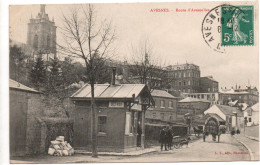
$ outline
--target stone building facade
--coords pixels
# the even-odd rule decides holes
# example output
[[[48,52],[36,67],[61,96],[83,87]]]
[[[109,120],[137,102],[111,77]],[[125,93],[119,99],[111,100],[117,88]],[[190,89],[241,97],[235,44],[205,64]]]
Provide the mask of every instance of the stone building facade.
[[[218,83],[215,79],[214,80],[212,76],[208,76],[204,77],[201,77],[200,80],[200,93],[217,93],[218,91]]]
[[[46,54],[50,55],[51,53],[55,58],[56,56],[56,28],[55,24],[54,19],[50,20],[48,15],[45,11],[45,5],[41,5],[40,10],[40,11],[36,17],[36,18],[31,17],[29,24],[28,22],[27,41],[27,45],[31,48],[33,55],[39,55]]]
[[[175,65],[171,65],[166,68],[166,69],[168,72],[168,79],[169,79],[171,83],[171,87],[170,90],[173,91],[177,91],[185,93],[195,93],[199,92],[200,88],[200,67],[194,64],[190,64],[186,63],[186,64]]]

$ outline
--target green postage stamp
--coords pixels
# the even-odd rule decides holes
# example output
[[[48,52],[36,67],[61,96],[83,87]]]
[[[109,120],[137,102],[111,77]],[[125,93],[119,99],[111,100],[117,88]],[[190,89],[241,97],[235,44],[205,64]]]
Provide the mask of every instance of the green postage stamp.
[[[221,30],[221,45],[224,46],[239,46],[254,45],[254,7],[252,6],[221,6],[221,23]]]

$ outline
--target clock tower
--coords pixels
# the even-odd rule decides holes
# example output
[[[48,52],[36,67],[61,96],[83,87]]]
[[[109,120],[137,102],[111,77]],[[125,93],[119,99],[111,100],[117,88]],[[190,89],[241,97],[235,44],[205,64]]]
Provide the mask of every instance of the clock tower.
[[[28,22],[27,41],[27,45],[31,48],[33,55],[41,55],[45,54],[49,55],[53,54],[54,58],[56,57],[56,27],[53,18],[50,22],[49,17],[47,13],[46,15],[45,8],[46,5],[40,5],[40,11],[36,17],[36,18],[31,17],[29,24]]]

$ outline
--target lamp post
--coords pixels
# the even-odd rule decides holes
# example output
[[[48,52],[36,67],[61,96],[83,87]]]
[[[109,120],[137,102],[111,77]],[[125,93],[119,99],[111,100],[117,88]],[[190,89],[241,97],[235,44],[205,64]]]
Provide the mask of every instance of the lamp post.
[[[245,134],[245,129],[247,125],[248,119],[247,121],[247,117],[244,117],[244,136]]]
[[[188,126],[189,131],[188,129],[188,131],[190,135],[191,123],[191,119],[192,121],[191,115],[192,114],[188,113],[184,115],[185,121],[186,119],[186,123]]]
[[[238,129],[237,122],[237,112],[234,111],[233,114],[235,115],[236,119],[236,121],[235,128]]]

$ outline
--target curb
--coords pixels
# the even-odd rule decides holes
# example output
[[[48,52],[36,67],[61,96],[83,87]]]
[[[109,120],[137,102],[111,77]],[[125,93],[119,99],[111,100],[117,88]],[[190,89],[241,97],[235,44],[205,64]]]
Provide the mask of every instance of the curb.
[[[236,136],[232,136],[240,143],[249,151],[250,159],[252,161],[256,160],[254,158],[254,156],[252,150],[244,143],[236,138]]]
[[[245,135],[245,137],[246,137],[252,140],[259,142],[259,139],[258,139],[254,137]]]
[[[137,156],[150,153],[156,152],[159,150],[155,149],[150,151],[138,153],[112,153],[106,152],[108,153],[100,152],[97,154],[100,156]],[[80,151],[76,151],[74,152],[78,154],[91,155],[92,153],[93,152]]]

